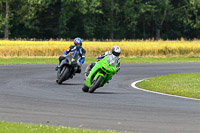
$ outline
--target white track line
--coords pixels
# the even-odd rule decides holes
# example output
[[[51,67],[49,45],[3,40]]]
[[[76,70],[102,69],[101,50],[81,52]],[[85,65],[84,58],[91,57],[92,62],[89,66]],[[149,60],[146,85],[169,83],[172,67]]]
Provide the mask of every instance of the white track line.
[[[152,91],[140,88],[136,86],[136,84],[144,80],[143,78],[143,80],[139,80],[132,83],[131,86],[136,89],[139,90],[143,91],[157,94],[161,95],[170,96],[174,97],[187,99],[192,100],[200,101],[200,99],[186,97],[182,96],[174,95],[163,93]]]

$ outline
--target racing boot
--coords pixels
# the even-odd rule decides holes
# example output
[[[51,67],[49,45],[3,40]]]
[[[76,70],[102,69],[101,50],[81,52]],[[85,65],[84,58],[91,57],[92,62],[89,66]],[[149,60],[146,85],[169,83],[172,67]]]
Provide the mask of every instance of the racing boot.
[[[89,75],[91,68],[91,64],[87,66],[84,73],[85,78]]]
[[[55,67],[55,71],[59,71],[57,70],[61,67],[59,65]]]
[[[55,69],[55,71],[58,71],[58,66],[56,66]]]

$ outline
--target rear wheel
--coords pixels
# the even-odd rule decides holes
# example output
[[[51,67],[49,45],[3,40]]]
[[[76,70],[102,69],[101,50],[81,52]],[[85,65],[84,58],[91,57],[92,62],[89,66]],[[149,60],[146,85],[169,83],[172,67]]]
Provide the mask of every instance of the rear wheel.
[[[89,89],[89,93],[93,93],[100,85],[101,81],[105,78],[100,75],[97,79],[98,80],[95,80],[92,84],[92,85]]]
[[[58,84],[62,84],[62,83],[66,78],[66,76],[67,78],[69,74],[69,70],[67,66],[63,66],[62,70],[60,67],[57,73],[57,78],[58,78],[57,82]]]

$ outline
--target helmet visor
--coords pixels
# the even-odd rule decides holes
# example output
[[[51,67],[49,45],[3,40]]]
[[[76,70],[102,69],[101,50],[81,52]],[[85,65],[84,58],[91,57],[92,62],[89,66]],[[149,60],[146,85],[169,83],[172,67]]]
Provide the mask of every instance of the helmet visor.
[[[120,53],[113,51],[112,54],[116,56],[119,56],[120,54]]]

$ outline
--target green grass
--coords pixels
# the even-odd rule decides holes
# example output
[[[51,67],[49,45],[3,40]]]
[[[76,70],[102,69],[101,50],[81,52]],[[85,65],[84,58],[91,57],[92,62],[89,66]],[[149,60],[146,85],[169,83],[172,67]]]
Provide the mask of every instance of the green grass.
[[[165,93],[170,94],[183,96],[187,97],[196,98],[200,99],[200,73],[182,73],[180,74],[174,74],[163,76],[156,77],[147,79],[137,84],[138,87],[149,90]]]
[[[16,58],[0,58],[0,63],[1,65],[10,64],[58,64],[58,56],[57,58],[53,57],[49,58],[31,58],[18,58],[14,57]],[[200,58],[121,58],[121,63],[155,63],[172,62],[200,62]],[[96,59],[94,58],[86,58],[85,64],[88,64],[96,61]]]
[[[172,62],[200,62],[200,58],[183,58],[179,57],[181,58],[176,57],[178,58],[174,57],[175,58],[171,57],[169,58],[122,58],[121,61],[123,63],[165,63],[169,62],[167,63]]]
[[[122,132],[116,132],[111,130],[105,131],[94,130],[80,129],[73,128],[60,126],[55,126],[41,125],[43,124],[37,125],[28,124],[18,123],[12,123],[4,122],[0,122],[0,133],[124,133]]]
[[[59,63],[58,58],[52,58],[54,57],[50,58],[45,58],[47,57],[43,58],[18,58],[14,57],[16,58],[0,58],[0,63],[1,65],[14,64],[57,64]],[[87,60],[86,58],[85,64],[90,64],[88,63],[94,62],[97,60],[93,58],[88,58]]]

